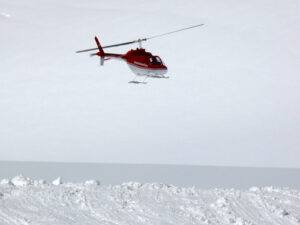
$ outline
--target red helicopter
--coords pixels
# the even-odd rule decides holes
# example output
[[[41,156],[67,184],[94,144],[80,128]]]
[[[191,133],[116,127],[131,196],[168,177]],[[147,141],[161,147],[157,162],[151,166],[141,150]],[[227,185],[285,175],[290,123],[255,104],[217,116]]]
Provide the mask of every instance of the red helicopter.
[[[112,58],[119,59],[126,61],[129,67],[133,72],[137,76],[143,76],[145,77],[143,81],[135,81],[136,77],[128,83],[142,84],[146,84],[145,80],[149,77],[154,78],[170,78],[164,75],[167,73],[167,67],[159,56],[154,55],[144,49],[141,44],[144,41],[181,31],[197,27],[204,25],[205,24],[200,24],[193,26],[189,27],[150,37],[122,43],[105,46],[102,47],[97,37],[95,35],[95,40],[98,47],[84,50],[76,51],[76,53],[80,53],[90,51],[98,50],[98,52],[90,54],[90,56],[100,56],[100,65],[104,65],[104,61],[108,60]],[[105,53],[102,49],[107,48],[116,47],[126,45],[133,44],[138,42],[140,47],[134,50],[132,49],[125,54]]]

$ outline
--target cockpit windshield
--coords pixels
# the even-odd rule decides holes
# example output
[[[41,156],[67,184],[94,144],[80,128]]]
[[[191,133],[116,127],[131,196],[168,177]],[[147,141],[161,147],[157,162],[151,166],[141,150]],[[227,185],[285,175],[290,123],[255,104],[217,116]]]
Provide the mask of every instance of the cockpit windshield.
[[[150,61],[152,65],[163,65],[163,63],[161,59],[159,58],[161,57],[156,56],[154,57],[150,57]]]
[[[156,59],[160,66],[161,65],[163,64],[161,60],[157,55],[156,58]]]

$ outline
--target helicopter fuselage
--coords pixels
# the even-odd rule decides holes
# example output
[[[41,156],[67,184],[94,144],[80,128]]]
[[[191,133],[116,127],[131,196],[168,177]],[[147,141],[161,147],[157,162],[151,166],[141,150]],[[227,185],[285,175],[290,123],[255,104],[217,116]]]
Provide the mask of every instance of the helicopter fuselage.
[[[167,73],[167,68],[159,56],[152,55],[150,52],[146,52],[145,49],[141,48],[136,48],[138,49],[128,51],[125,55],[110,53],[104,53],[105,60],[107,60],[113,58],[120,59],[126,61],[129,67],[132,71],[134,73],[139,76],[160,77]],[[103,56],[100,51],[96,54],[101,57],[102,56]]]
[[[159,56],[155,56],[141,48],[137,48],[136,50],[131,50],[126,53],[125,58],[128,65],[132,72],[139,76],[144,76],[155,77],[162,76],[167,73],[167,68]]]

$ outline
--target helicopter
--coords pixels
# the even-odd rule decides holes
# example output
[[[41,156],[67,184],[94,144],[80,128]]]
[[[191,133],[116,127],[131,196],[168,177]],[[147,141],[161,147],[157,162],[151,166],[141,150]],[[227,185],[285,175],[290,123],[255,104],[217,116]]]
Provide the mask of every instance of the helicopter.
[[[112,59],[119,59],[125,61],[128,65],[132,72],[136,75],[134,79],[128,82],[130,83],[139,84],[146,84],[146,79],[150,77],[151,78],[161,78],[168,79],[169,77],[164,75],[167,73],[168,69],[160,57],[151,53],[146,51],[142,46],[142,42],[146,41],[150,39],[156,38],[178,32],[189,29],[205,25],[203,24],[200,24],[193,26],[153,36],[132,41],[115,44],[104,46],[102,47],[97,36],[94,38],[97,45],[97,48],[86,49],[77,51],[75,53],[79,53],[98,50],[98,52],[90,54],[90,56],[100,56],[100,65],[103,66],[105,61]],[[139,48],[129,50],[126,54],[105,53],[103,49],[108,48],[116,47],[126,45],[134,44],[135,43],[139,43]],[[137,81],[136,78],[138,76],[144,76],[144,81]]]

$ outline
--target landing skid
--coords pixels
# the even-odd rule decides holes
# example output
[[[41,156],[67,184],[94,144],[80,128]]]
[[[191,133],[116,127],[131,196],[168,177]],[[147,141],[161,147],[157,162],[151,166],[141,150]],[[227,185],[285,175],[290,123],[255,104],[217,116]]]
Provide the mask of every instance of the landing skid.
[[[146,75],[144,80],[142,81],[138,81],[134,80],[136,79],[136,77],[131,81],[127,82],[129,83],[138,84],[146,84],[148,83],[144,81],[148,78],[158,78],[162,79],[160,78],[168,79],[169,77],[170,76],[155,75]]]
[[[140,84],[147,84],[147,82],[143,82],[132,80],[134,81],[130,81],[127,83]]]
[[[148,77],[155,78],[161,78],[168,79],[169,77],[170,76],[165,76],[153,75],[154,76],[150,76]]]

